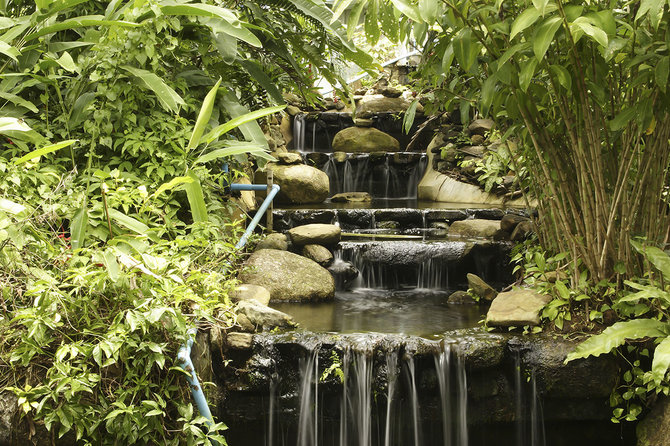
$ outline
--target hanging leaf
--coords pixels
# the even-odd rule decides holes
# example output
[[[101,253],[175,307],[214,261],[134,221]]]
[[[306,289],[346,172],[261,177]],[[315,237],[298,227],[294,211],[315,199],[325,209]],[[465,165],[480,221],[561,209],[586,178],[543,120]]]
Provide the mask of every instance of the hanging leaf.
[[[185,188],[191,211],[192,217],[194,222],[204,222],[208,220],[208,216],[206,204],[204,200],[203,192],[201,187],[199,178],[192,171],[187,174],[192,180],[191,182],[185,183]]]
[[[394,6],[403,14],[408,17],[415,22],[420,23],[422,22],[421,16],[417,7],[405,0],[391,0]]]
[[[63,20],[53,25],[42,28],[25,36],[25,41],[27,42],[49,34],[52,34],[61,31],[70,29],[94,26],[106,26],[137,27],[141,26],[140,24],[131,22],[112,20],[105,20],[103,16],[94,15],[92,16],[84,16]]]
[[[134,218],[127,215],[115,209],[108,209],[108,213],[109,217],[115,221],[115,222],[140,235],[145,235],[152,241],[156,242],[160,239],[151,231],[147,225]]]
[[[171,190],[178,186],[183,184],[192,182],[193,178],[189,176],[182,176],[174,178],[168,182],[161,185],[153,195],[153,197],[157,197],[162,193],[166,191]]]
[[[187,152],[196,147],[200,144],[202,136],[206,127],[209,122],[217,92],[222,80],[220,77],[215,85],[209,91],[204,100],[186,149]]]
[[[282,95],[275,83],[265,72],[260,64],[253,60],[248,59],[246,60],[239,60],[238,62],[247,73],[255,79],[258,83],[270,96],[276,103],[283,103],[284,100]]]
[[[559,17],[550,17],[539,26],[533,36],[533,50],[538,61],[542,61],[553,39],[556,32],[560,27],[562,23],[562,19]]]
[[[360,0],[352,9],[347,19],[347,39],[351,40],[359,25],[360,17],[368,2],[368,0]]]
[[[18,106],[26,108],[34,113],[38,113],[37,107],[31,102],[15,94],[4,92],[0,92],[0,98],[1,98],[13,103]]]
[[[64,51],[60,58],[55,60],[61,67],[70,72],[79,72],[79,69],[74,61],[68,52]]]
[[[176,113],[179,111],[179,107],[186,104],[185,103],[182,98],[158,76],[154,73],[141,69],[128,66],[121,66],[120,68],[128,72],[140,80],[143,84],[145,86],[154,92],[162,106],[167,110]]]
[[[3,41],[0,41],[0,54],[2,54],[9,57],[15,61],[18,61],[17,57],[21,55],[18,49],[14,47]]]
[[[493,76],[489,76],[485,81],[482,86],[480,96],[480,111],[482,116],[485,117],[489,114],[489,110],[494,98],[496,83],[496,78]]]
[[[480,53],[481,47],[480,43],[476,41],[470,28],[464,28],[455,36],[452,42],[453,44],[455,57],[461,67],[464,71],[469,72],[474,67],[479,53]]]
[[[652,364],[652,377],[657,386],[660,386],[661,382],[665,377],[667,371],[670,366],[670,337],[667,337],[661,341],[655,349]]]
[[[536,68],[538,64],[538,60],[535,58],[533,58],[528,60],[522,65],[520,74],[519,75],[519,85],[522,91],[527,91],[535,73]]]
[[[443,73],[447,74],[453,62],[454,57],[454,53],[453,42],[450,42],[445,51],[443,55],[442,62],[442,69]]]
[[[512,24],[510,32],[510,41],[517,35],[522,32],[537,21],[541,15],[539,11],[534,7],[527,9],[523,12],[516,18]]]
[[[564,87],[566,90],[571,91],[572,82],[572,78],[569,72],[565,67],[558,65],[551,65],[549,68],[551,72],[555,75],[558,80],[560,85]]]
[[[531,42],[524,42],[515,45],[506,50],[503,54],[498,60],[498,69],[499,69],[518,52],[528,50],[531,46]]]
[[[76,250],[84,246],[85,239],[88,226],[88,221],[87,204],[85,200],[83,205],[76,213],[71,222],[70,231],[72,250]]]
[[[665,56],[660,59],[657,64],[655,70],[655,80],[661,91],[665,92],[667,88],[668,79],[670,68],[670,56]]]
[[[96,93],[91,92],[89,93],[85,93],[78,97],[73,105],[68,123],[69,127],[73,128],[85,121],[90,113],[90,109],[89,111],[88,108],[93,102],[96,98]]]
[[[438,15],[438,6],[439,8],[438,0],[419,0],[418,7],[420,15],[424,22],[431,24],[431,23],[435,23]]]
[[[247,113],[232,119],[229,121],[216,127],[204,137],[207,143],[210,143],[224,134],[237,127],[244,124],[257,119],[283,110],[287,106],[284,105],[280,106],[276,106],[262,109]]]
[[[234,37],[226,33],[212,33],[214,43],[217,49],[221,55],[225,63],[231,64],[236,61],[237,55],[237,39]]]
[[[618,322],[607,328],[600,334],[592,336],[577,346],[574,351],[567,355],[565,362],[590,356],[599,356],[606,353],[621,345],[628,339],[634,340],[649,337],[655,338],[667,336],[669,327],[667,323],[652,319],[636,319],[631,321]]]
[[[330,21],[331,25],[332,24],[337,21],[342,14],[355,0],[339,0],[333,4],[333,15]]]
[[[366,37],[370,45],[376,45],[381,35],[381,30],[379,25],[379,21],[378,17],[379,13],[379,0],[369,0],[369,6],[365,18],[365,23],[364,25]]]
[[[116,258],[116,256],[112,249],[108,249],[104,251],[103,260],[111,281],[114,282],[118,282],[120,268]]]
[[[577,28],[582,31],[601,46],[605,51],[608,47],[608,38],[607,33],[603,30],[594,25],[589,18],[585,17],[578,17],[570,26],[571,30],[574,34],[574,29]]]
[[[201,164],[217,159],[247,153],[251,154],[256,157],[264,159],[268,161],[276,161],[276,159],[267,153],[267,149],[261,146],[248,144],[241,144],[243,145],[238,145],[214,150],[203,155],[194,161],[194,165]]]
[[[414,122],[417,107],[419,103],[419,98],[413,100],[404,115],[403,120],[403,129],[405,134],[409,134],[409,133]]]
[[[79,140],[67,140],[59,143],[49,145],[33,151],[15,160],[13,164],[21,164],[28,161],[39,157],[56,151],[60,149],[72,145]]]
[[[647,246],[635,241],[631,241],[632,245],[637,252],[645,256],[645,258],[654,265],[663,276],[665,280],[670,280],[670,256],[660,249],[653,246]]]
[[[609,121],[609,126],[612,131],[617,131],[623,129],[628,123],[632,119],[637,115],[637,107],[629,107],[618,113],[615,118]]]

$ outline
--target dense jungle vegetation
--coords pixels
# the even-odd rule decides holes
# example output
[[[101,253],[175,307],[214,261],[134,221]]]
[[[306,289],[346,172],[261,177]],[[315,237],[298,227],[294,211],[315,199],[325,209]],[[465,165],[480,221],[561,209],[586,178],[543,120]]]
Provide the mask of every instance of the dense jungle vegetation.
[[[556,297],[544,312],[545,319],[559,329],[574,316],[605,326],[620,320],[577,350],[571,359],[618,349],[632,367],[613,397],[616,419],[633,419],[661,392],[668,394],[670,277],[668,194],[670,33],[670,2],[656,0],[596,2],[531,1],[339,0],[329,7],[319,0],[245,1],[232,2],[43,0],[0,4],[0,290],[1,320],[0,383],[18,396],[28,432],[43,422],[53,439],[68,435],[86,444],[223,444],[223,423],[208,427],[191,406],[183,373],[175,365],[175,353],[192,324],[234,324],[228,293],[234,286],[235,244],[241,227],[223,187],[255,163],[267,161],[267,143],[256,120],[282,109],[284,92],[298,92],[309,104],[319,100],[312,86],[317,76],[342,85],[334,65],[353,62],[373,73],[374,61],[350,42],[360,28],[373,47],[383,34],[394,43],[411,38],[426,48],[414,80],[429,113],[458,111],[462,121],[490,115],[519,145],[509,168],[527,170],[527,203],[538,206],[539,243],[517,257],[528,280]],[[627,339],[656,338],[653,357],[649,345],[625,345]],[[220,170],[224,159],[233,167],[228,175]],[[559,271],[554,282],[545,280],[548,272]]]

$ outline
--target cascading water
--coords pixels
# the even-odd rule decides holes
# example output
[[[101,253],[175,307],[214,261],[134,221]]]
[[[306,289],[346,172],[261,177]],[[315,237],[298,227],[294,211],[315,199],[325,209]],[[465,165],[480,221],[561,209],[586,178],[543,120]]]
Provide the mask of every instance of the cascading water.
[[[294,118],[293,127],[293,131],[294,149],[299,152],[304,152],[305,131],[306,127],[305,116],[304,114],[297,114]]]
[[[537,389],[535,374],[534,370],[530,371],[529,377],[524,376],[520,352],[515,350],[514,354],[515,362],[515,374],[514,378],[515,388],[516,439],[517,446],[545,446],[544,420],[542,412],[542,404]]]
[[[386,353],[386,362],[387,396],[384,437],[384,446],[392,446],[393,418],[393,411],[396,392],[396,384],[398,376],[397,368],[398,356],[398,352],[394,350]]]
[[[318,355],[319,349],[315,348],[308,357],[300,359],[300,368],[301,382],[299,391],[300,397],[300,408],[298,424],[298,437],[297,446],[318,446],[319,442],[319,409],[318,405],[319,367]]]
[[[407,375],[408,383],[410,390],[410,397],[411,411],[413,439],[415,446],[421,446],[421,421],[419,401],[416,383],[416,377],[414,360],[414,356],[410,356],[406,359]]]
[[[451,369],[450,365],[451,355],[451,349],[449,344],[445,343],[441,352],[435,356],[435,364],[440,392],[440,402],[442,413],[442,426],[443,446],[452,446],[451,437],[451,400],[450,402],[451,388],[450,375]]]

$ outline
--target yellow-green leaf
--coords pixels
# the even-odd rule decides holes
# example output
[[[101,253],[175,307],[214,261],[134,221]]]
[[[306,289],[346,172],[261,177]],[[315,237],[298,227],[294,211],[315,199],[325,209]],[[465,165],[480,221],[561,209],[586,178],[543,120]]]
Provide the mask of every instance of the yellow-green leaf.
[[[74,144],[78,140],[67,140],[54,144],[48,145],[42,148],[33,151],[19,158],[14,161],[15,164],[20,164],[38,157],[51,153],[60,149]]]
[[[196,147],[200,144],[201,138],[208,123],[211,116],[212,111],[218,88],[219,88],[222,79],[220,77],[213,88],[209,91],[204,100],[197,119],[192,133],[186,149],[188,151]]]

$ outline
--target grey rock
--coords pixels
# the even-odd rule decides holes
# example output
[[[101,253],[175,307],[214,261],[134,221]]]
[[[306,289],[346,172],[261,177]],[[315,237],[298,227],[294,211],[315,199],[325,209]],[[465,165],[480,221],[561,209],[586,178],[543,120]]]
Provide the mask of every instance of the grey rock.
[[[277,233],[272,233],[267,235],[264,239],[259,242],[256,249],[269,249],[288,250],[288,239],[285,234]]]
[[[500,222],[500,226],[502,230],[507,232],[511,234],[519,223],[530,220],[526,217],[522,216],[513,214],[507,214],[502,217]]]
[[[467,293],[468,292],[462,291],[456,291],[449,296],[447,302],[450,304],[474,304],[476,303],[472,296]]]
[[[492,326],[503,327],[516,326],[520,327],[528,325],[539,325],[540,321],[540,312],[551,299],[549,296],[543,295],[527,289],[516,289],[508,292],[499,293],[492,303],[487,314],[487,325]]]
[[[294,245],[298,246],[302,246],[310,244],[316,244],[326,246],[336,245],[340,241],[341,235],[341,231],[340,226],[328,224],[316,224],[312,224],[294,227],[287,232]]]
[[[337,289],[348,289],[350,284],[358,277],[359,272],[357,268],[349,262],[337,259],[328,267],[328,271],[331,273],[335,280]]]
[[[471,141],[473,145],[480,145],[484,143],[485,139],[482,135],[474,135],[471,137]]]
[[[242,331],[251,333],[255,331],[255,327],[251,322],[247,316],[243,314],[237,314],[236,320],[237,324]]]
[[[353,203],[370,202],[373,200],[370,194],[366,192],[345,192],[343,193],[336,194],[331,197],[331,202]]]
[[[374,121],[371,119],[360,118],[356,118],[354,121],[354,125],[357,127],[370,127],[373,125]]]
[[[484,155],[487,149],[483,146],[466,146],[458,149],[458,151],[459,151],[467,155],[477,158],[483,158]]]
[[[245,264],[245,268],[240,275],[240,280],[246,283],[263,286],[269,291],[272,301],[320,301],[334,298],[334,282],[330,273],[315,262],[302,256],[286,251],[265,249],[254,252]],[[252,321],[254,320],[247,314]]]
[[[348,156],[346,152],[339,151],[335,151],[333,154],[333,158],[336,163],[343,163],[347,161]]]
[[[228,348],[236,350],[249,350],[253,345],[253,335],[249,333],[232,332],[226,335],[226,344]]]
[[[284,313],[258,303],[254,301],[243,301],[238,304],[237,312],[246,316],[253,325],[266,329],[271,329],[276,327],[283,328],[294,326],[295,324],[290,316]]]
[[[278,157],[279,163],[285,165],[302,164],[302,157],[299,153],[291,152],[284,153],[279,153],[277,157]]]
[[[401,97],[392,98],[384,96],[380,94],[365,94],[357,104],[356,114],[359,116],[363,114],[374,114],[382,112],[405,112],[410,105],[412,101],[407,98]],[[423,113],[423,106],[418,104],[417,109],[417,113]]]
[[[314,244],[308,244],[303,247],[302,252],[303,256],[312,260],[324,267],[328,267],[333,261],[333,256],[331,252],[325,247],[320,245]]]
[[[495,121],[488,119],[477,119],[470,124],[467,129],[470,135],[479,135],[484,136],[488,132],[490,132],[495,125]]]
[[[235,302],[253,300],[264,305],[268,305],[271,297],[269,291],[265,288],[261,286],[248,284],[242,284],[233,291],[230,296],[232,301]]]
[[[654,405],[651,411],[647,414],[643,420],[639,422],[636,429],[637,437],[637,446],[657,446],[670,444],[670,398],[661,396]]]
[[[494,220],[478,219],[471,219],[467,220],[462,220],[453,222],[450,228],[449,234],[466,237],[491,238],[500,228],[500,223]]]
[[[333,151],[352,152],[374,152],[378,151],[387,152],[397,152],[399,149],[399,143],[397,139],[375,128],[369,127],[350,127],[344,129],[337,133],[333,139],[332,145]]]
[[[477,275],[470,273],[467,274],[468,285],[469,287],[475,295],[486,301],[491,301],[495,299],[498,293],[494,288],[489,285],[479,277]]]
[[[302,112],[301,111],[298,107],[297,107],[293,105],[289,105],[288,107],[287,105],[286,111],[287,111],[289,115],[294,116]]]
[[[321,203],[328,197],[330,182],[328,175],[322,171],[314,167],[300,164],[301,165],[273,165],[270,167],[273,171],[274,175],[274,182],[280,186],[280,192],[278,193],[277,200],[282,203],[293,204],[300,204]]]
[[[517,224],[513,231],[511,235],[511,240],[519,242],[524,240],[531,236],[534,231],[534,227],[532,221],[528,220],[529,221],[523,221]]]

